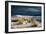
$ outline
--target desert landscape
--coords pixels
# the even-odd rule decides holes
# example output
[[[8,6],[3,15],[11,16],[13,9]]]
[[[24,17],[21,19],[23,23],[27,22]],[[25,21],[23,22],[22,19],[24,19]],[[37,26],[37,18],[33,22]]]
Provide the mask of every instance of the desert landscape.
[[[41,17],[39,16],[29,16],[19,15],[15,15],[17,16],[12,16],[11,19],[11,29],[22,28],[28,28],[37,27],[41,27]]]
[[[21,6],[17,5],[12,5],[11,8],[11,28],[14,29],[18,28],[16,29],[21,28],[34,28],[41,27],[41,7],[37,6],[23,6],[19,5]]]

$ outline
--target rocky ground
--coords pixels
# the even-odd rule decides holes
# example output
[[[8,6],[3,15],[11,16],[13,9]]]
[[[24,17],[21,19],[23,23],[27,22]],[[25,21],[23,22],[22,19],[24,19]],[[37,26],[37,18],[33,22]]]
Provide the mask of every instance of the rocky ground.
[[[19,18],[19,20],[21,20],[22,23],[12,21],[11,23],[11,27],[12,29],[19,28],[28,28],[31,27],[29,28],[34,27],[41,27],[41,23],[35,19],[31,17],[30,18],[31,19],[32,19],[30,23],[28,21],[24,21],[20,19],[21,17],[14,17],[16,16],[12,17],[11,21],[12,20],[16,20],[15,19]],[[28,18],[30,17],[26,17],[26,19],[30,19]],[[22,18],[24,18],[23,16]]]

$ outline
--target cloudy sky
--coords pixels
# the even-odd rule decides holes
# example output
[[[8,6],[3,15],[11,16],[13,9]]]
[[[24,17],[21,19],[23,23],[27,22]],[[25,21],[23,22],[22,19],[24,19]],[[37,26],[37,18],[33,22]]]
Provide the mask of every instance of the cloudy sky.
[[[41,7],[39,6],[22,6],[12,5],[11,8],[11,16],[18,15],[22,15],[33,16],[41,16]]]

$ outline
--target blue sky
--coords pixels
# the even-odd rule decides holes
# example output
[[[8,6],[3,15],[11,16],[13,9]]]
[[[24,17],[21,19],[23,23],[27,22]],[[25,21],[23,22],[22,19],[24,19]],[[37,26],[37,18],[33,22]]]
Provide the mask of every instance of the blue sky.
[[[33,16],[41,16],[41,7],[39,6],[23,6],[11,5],[11,16],[18,15],[22,15]]]

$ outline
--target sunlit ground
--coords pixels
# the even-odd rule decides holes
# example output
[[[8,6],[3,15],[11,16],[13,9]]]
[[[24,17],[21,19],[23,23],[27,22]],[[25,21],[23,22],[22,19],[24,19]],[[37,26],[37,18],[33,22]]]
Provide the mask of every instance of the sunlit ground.
[[[31,16],[12,16],[11,21],[11,27],[12,29],[19,28],[31,28],[34,27],[32,28],[37,27],[41,27],[41,20],[34,18],[34,15],[33,17]],[[38,17],[40,18],[39,15]]]

